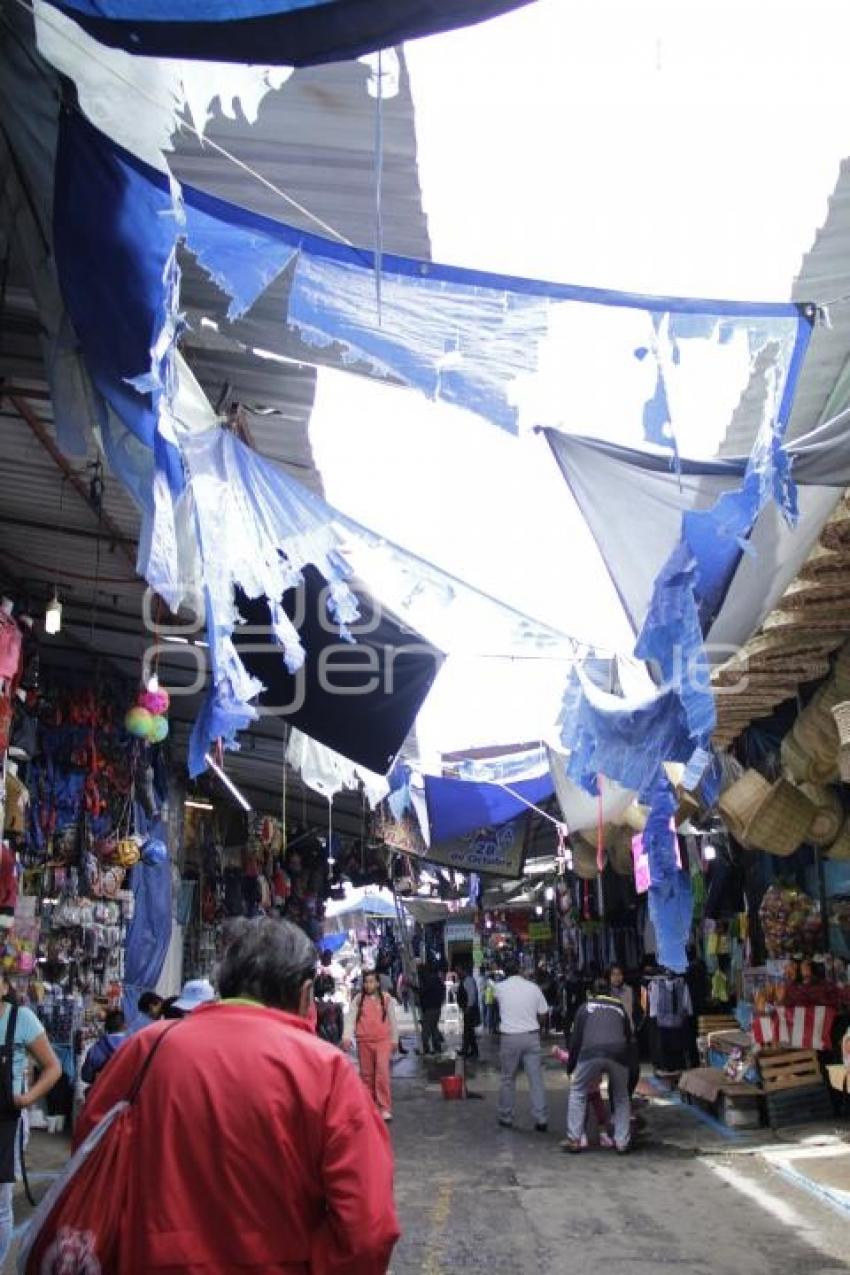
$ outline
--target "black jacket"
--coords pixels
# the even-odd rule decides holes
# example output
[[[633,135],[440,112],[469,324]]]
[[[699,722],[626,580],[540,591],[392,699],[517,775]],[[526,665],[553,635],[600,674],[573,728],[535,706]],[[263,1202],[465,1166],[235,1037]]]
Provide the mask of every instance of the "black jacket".
[[[424,970],[420,973],[418,981],[418,996],[420,1008],[424,1010],[441,1009],[445,998],[445,988],[440,976],[436,972]]]
[[[596,994],[577,1010],[569,1044],[569,1057],[568,1071],[572,1073],[580,1061],[604,1059],[629,1065],[632,1030],[628,1016],[621,1002],[610,996]]]

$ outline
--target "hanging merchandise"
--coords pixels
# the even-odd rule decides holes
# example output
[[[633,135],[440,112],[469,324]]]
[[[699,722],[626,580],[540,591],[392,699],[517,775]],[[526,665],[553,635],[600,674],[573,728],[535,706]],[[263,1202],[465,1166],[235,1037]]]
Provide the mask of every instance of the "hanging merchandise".
[[[817,950],[822,938],[822,926],[819,907],[815,901],[798,889],[771,885],[765,893],[758,911],[768,956],[773,959],[788,955],[812,954]]]

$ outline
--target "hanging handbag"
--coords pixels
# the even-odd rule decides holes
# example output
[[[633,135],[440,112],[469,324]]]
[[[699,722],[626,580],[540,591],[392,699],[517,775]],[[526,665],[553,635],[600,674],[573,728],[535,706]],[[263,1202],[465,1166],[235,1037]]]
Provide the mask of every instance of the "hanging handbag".
[[[18,1275],[89,1275],[95,1270],[100,1275],[119,1275],[121,1267],[122,1225],[126,1213],[137,1099],[155,1057],[168,1034],[181,1024],[176,1021],[165,1028],[154,1044],[127,1099],[116,1104],[90,1134],[73,1156],[60,1176],[50,1188],[32,1218],[21,1245],[17,1260]]]
[[[15,1182],[15,1141],[21,1114],[14,1101],[14,1040],[18,1015],[18,1004],[8,1002],[9,1010],[4,1043],[0,1052],[0,1183]]]

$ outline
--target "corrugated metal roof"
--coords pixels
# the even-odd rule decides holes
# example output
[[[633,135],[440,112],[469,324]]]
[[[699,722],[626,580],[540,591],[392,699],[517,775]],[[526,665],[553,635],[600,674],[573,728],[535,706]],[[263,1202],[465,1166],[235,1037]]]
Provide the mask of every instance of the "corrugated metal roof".
[[[6,397],[0,403],[0,580],[40,613],[56,582],[65,607],[61,634],[43,641],[44,667],[112,674],[135,684],[150,637],[141,621],[144,587],[131,568],[139,531],[139,515],[124,489],[107,472],[102,507],[112,531],[75,489]],[[295,72],[285,85],[265,99],[255,126],[216,110],[206,133],[354,242],[373,244],[375,219],[374,170],[375,102],[367,93],[368,70],[355,62]],[[255,447],[315,490],[322,490],[310,447],[308,425],[315,392],[314,353],[289,343],[284,328],[286,278],[274,282],[240,325],[225,324],[228,300],[184,252],[182,302],[192,324],[181,348],[214,405],[240,403]],[[55,437],[43,361],[40,321],[13,229],[16,206],[29,195],[41,221],[53,195],[50,190],[25,191],[14,176],[23,176],[4,134],[0,132],[0,174],[5,178],[0,203],[0,257],[9,251],[0,332],[0,377],[24,391],[28,406],[51,439]],[[412,101],[402,57],[399,95],[384,102],[383,226],[385,250],[428,258],[430,250],[418,179]],[[54,143],[45,133],[56,122],[55,77],[34,52],[28,18],[17,12],[0,30],[0,73],[7,94],[16,76],[26,75],[25,133],[35,129],[45,155]],[[283,221],[307,225],[279,197],[185,133],[177,141],[175,167],[181,178],[217,195]],[[283,741],[282,724],[270,718],[245,734],[242,751],[227,758],[227,769],[252,798],[271,810],[280,807]],[[162,644],[161,669],[170,684],[184,682],[201,649]],[[170,717],[177,754],[182,756],[201,698],[177,696]],[[361,826],[360,798],[349,794],[335,801],[337,827],[357,835]],[[307,802],[311,817],[323,823],[328,806],[289,775],[290,792],[296,805]],[[73,460],[73,470],[88,484],[94,446],[87,457]],[[251,346],[297,356],[286,363],[256,356]],[[199,323],[203,315],[221,324],[220,333]]]

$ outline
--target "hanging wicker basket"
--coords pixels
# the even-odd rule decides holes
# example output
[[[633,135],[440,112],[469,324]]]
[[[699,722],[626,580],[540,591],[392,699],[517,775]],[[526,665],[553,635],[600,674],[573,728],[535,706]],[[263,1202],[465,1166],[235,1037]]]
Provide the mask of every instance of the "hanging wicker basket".
[[[597,856],[596,847],[592,845],[582,837],[574,837],[572,843],[573,872],[582,880],[594,880],[598,875]]]
[[[743,841],[749,820],[765,796],[770,790],[770,783],[758,772],[750,768],[720,796],[719,803],[719,810],[732,835],[739,841]]]
[[[626,827],[619,827],[612,838],[607,850],[608,862],[615,874],[626,877],[631,877],[634,871],[633,864],[632,843],[633,833],[631,829]]]
[[[645,829],[649,812],[649,808],[635,801],[630,804],[622,816],[623,824],[633,832],[640,833]]]
[[[791,624],[789,616],[782,616],[782,625],[769,632],[769,621],[765,626],[765,631],[747,644],[745,652],[750,667],[767,667],[793,659],[806,659],[823,657],[831,653],[843,640],[839,635],[811,633]]]
[[[811,758],[796,738],[792,730],[781,740],[780,755],[782,767],[788,778],[800,783],[811,781],[812,777],[810,769]]]
[[[827,847],[835,841],[841,830],[844,820],[844,810],[837,790],[821,785],[805,783],[799,788],[813,804],[817,810],[807,835],[808,841],[820,847]]]
[[[747,845],[779,856],[788,856],[794,853],[806,839],[815,817],[816,808],[802,790],[782,777],[768,788],[746,824],[744,840]]]
[[[826,857],[831,860],[840,861],[850,861],[850,817],[844,821],[838,836],[826,852]]]
[[[820,537],[820,542],[825,548],[839,551],[846,547],[850,547],[850,509],[843,498],[840,503],[823,527]]]
[[[835,656],[831,681],[842,699],[850,697],[850,642],[845,642]],[[850,570],[850,562],[847,569]]]
[[[840,747],[850,744],[850,699],[840,701],[832,705],[831,712],[837,730]]]
[[[821,544],[816,545],[809,557],[802,567],[799,573],[800,577],[807,580],[827,580],[837,575],[844,575],[850,571],[850,543],[837,550],[831,549]]]

